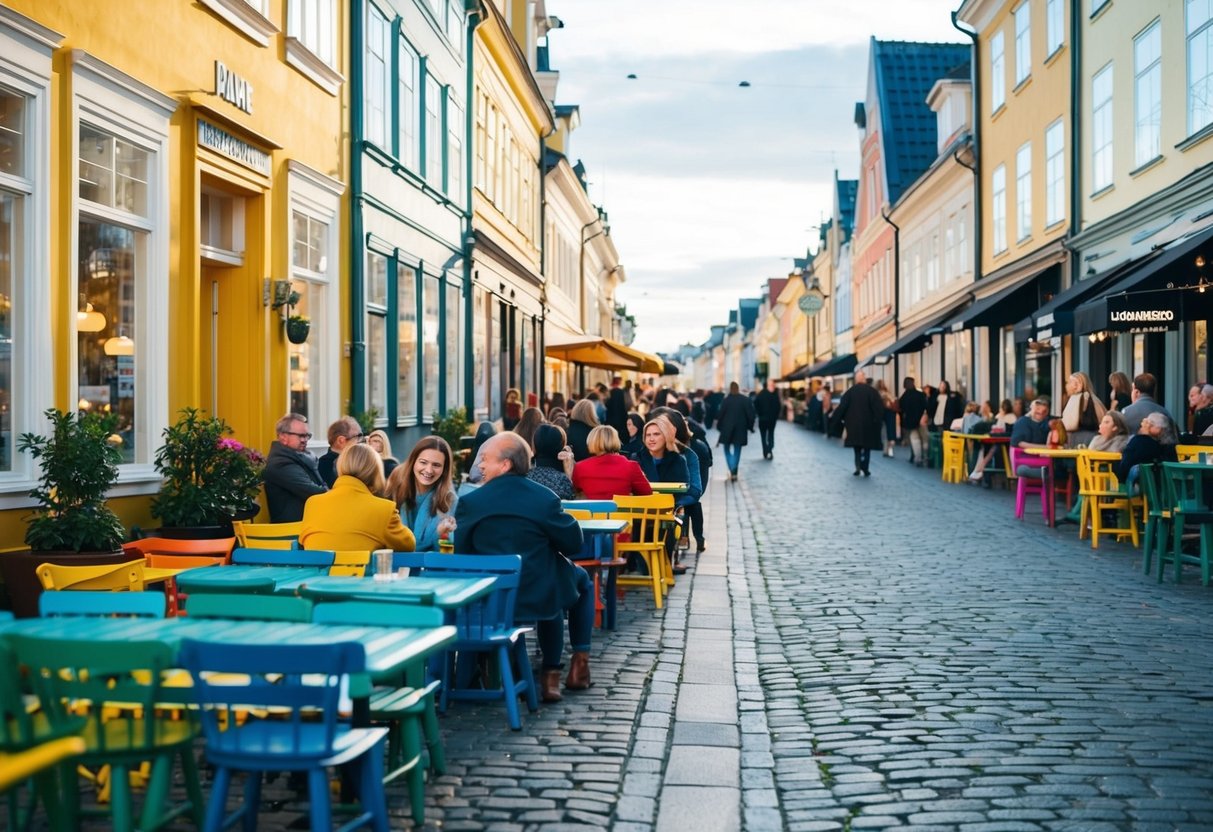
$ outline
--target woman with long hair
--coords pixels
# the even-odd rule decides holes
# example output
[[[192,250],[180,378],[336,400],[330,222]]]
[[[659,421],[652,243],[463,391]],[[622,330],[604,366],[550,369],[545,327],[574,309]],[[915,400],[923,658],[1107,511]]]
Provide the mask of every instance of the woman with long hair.
[[[1122,412],[1132,403],[1131,392],[1131,383],[1129,378],[1124,372],[1114,371],[1108,375],[1108,383],[1110,387],[1109,396],[1109,408]]]
[[[572,457],[567,448],[565,434],[562,429],[553,425],[544,424],[538,426],[535,432],[532,446],[534,456],[533,463],[527,474],[527,478],[549,488],[562,500],[571,500],[576,496],[574,487],[569,477],[572,470]]]
[[[1090,379],[1084,372],[1075,371],[1069,375],[1065,387],[1067,395],[1061,414],[1062,422],[1073,444],[1086,444],[1095,436],[1106,409],[1096,394]]]
[[[624,456],[633,459],[643,446],[643,430],[646,419],[639,413],[634,411],[627,414],[627,437],[620,437],[623,442],[621,452]]]
[[[512,430],[518,423],[522,414],[521,394],[517,389],[511,388],[506,391],[502,418],[503,430]]]
[[[578,401],[569,415],[569,423],[566,431],[568,443],[572,448],[575,460],[580,461],[589,457],[587,443],[589,432],[600,424],[594,402],[586,398]]]
[[[386,495],[395,502],[402,519],[415,536],[417,551],[437,551],[440,538],[453,532],[455,527],[453,515],[457,499],[453,481],[453,456],[449,444],[440,436],[426,436],[416,443],[405,463],[397,467],[387,482]]]
[[[341,453],[336,462],[337,477],[331,490],[308,498],[304,508],[299,544],[308,549],[369,551],[384,548],[400,551],[413,551],[415,544],[414,535],[402,522],[393,502],[380,496],[384,490],[383,462],[378,453],[366,444],[349,444]]]
[[[513,431],[523,438],[533,449],[533,439],[536,428],[545,423],[545,419],[542,413],[538,408],[530,407],[523,412],[517,424],[513,427]]]
[[[1098,434],[1091,440],[1088,446],[1089,450],[1122,453],[1131,436],[1127,423],[1121,413],[1115,410],[1108,410],[1101,421]]]
[[[390,440],[386,432],[380,429],[375,429],[367,436],[366,443],[380,454],[384,464],[384,476],[388,478],[400,462],[393,456]]]

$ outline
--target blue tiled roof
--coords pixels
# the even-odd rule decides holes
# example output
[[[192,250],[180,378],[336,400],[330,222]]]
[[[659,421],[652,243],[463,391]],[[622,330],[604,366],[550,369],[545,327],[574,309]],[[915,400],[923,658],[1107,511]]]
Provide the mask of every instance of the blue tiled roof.
[[[937,81],[962,65],[967,68],[970,58],[970,46],[965,44],[925,43],[873,40],[876,88],[881,115],[882,143],[889,203],[894,205],[906,188],[925,172],[938,155],[937,145],[936,116],[926,104],[927,95]]]
[[[858,187],[858,179],[850,180],[836,180],[837,198],[839,209],[839,228],[842,234],[842,242],[849,240],[853,229],[855,205]]]
[[[756,324],[758,313],[762,303],[762,299],[752,299],[744,298],[739,300],[739,321],[741,328],[745,331],[751,330]]]

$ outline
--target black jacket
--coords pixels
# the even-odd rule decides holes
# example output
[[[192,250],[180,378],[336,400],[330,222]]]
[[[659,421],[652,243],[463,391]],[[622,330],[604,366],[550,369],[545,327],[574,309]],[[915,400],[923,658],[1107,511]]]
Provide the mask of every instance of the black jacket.
[[[267,503],[271,522],[277,523],[302,521],[304,504],[309,497],[328,490],[319,473],[317,460],[309,453],[297,452],[274,441],[271,445],[263,475]]]
[[[927,408],[927,397],[919,388],[904,391],[899,400],[899,406],[901,417],[901,423],[903,430],[912,429],[919,426],[923,414]]]
[[[779,418],[782,408],[778,393],[765,389],[758,393],[754,403],[754,407],[759,423],[768,427],[773,425]]]
[[[738,393],[726,396],[720,407],[716,421],[719,432],[718,444],[747,445],[748,433],[753,430],[756,416],[754,407],[748,397]]]
[[[566,435],[567,442],[573,451],[575,461],[580,461],[590,456],[587,445],[588,436],[592,428],[584,423],[576,420],[570,420]],[[626,434],[626,425],[624,429]]]
[[[846,447],[859,448],[880,449],[882,445],[881,435],[885,408],[880,393],[873,387],[865,382],[854,385],[844,393],[840,402],[831,415],[832,422],[846,426],[846,435],[844,443]]]

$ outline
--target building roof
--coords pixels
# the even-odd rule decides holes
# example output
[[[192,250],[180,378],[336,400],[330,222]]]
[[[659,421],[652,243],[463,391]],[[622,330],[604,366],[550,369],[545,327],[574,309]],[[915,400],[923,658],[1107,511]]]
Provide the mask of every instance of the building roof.
[[[786,276],[781,278],[770,278],[767,283],[767,301],[769,307],[775,307],[778,298],[788,281]]]
[[[739,300],[739,306],[737,322],[743,331],[747,331],[753,329],[756,324],[759,311],[763,302],[761,298],[744,298]],[[732,320],[732,312],[730,316]]]
[[[967,78],[969,66],[970,45],[962,44],[881,41],[873,39],[875,83],[880,111],[881,136],[889,203],[895,205],[904,190],[928,168],[938,155],[936,115],[926,104],[927,95],[937,81],[962,67]]]
[[[839,214],[839,229],[842,235],[842,242],[849,240],[853,229],[855,205],[858,188],[858,179],[849,179],[847,180],[836,180],[836,196]]]

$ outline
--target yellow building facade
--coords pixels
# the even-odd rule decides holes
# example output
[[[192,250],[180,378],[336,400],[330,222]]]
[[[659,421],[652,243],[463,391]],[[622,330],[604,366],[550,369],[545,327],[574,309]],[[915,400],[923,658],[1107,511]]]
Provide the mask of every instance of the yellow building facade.
[[[44,431],[43,409],[99,409],[119,413],[124,465],[112,502],[127,524],[153,525],[147,499],[160,485],[152,463],[164,429],[182,407],[195,406],[227,419],[239,440],[268,451],[275,420],[290,409],[308,414],[317,434],[342,411],[346,383],[339,360],[343,338],[343,110],[345,15],[343,0],[205,0],[194,3],[130,2],[3,0],[0,13],[0,287],[10,306],[3,370],[3,453],[0,470],[0,548],[21,546],[26,492],[38,473],[31,460],[14,452],[16,435]],[[310,317],[311,335],[302,346],[287,342],[285,320],[288,313]],[[282,304],[294,291],[299,297],[293,308]]]

